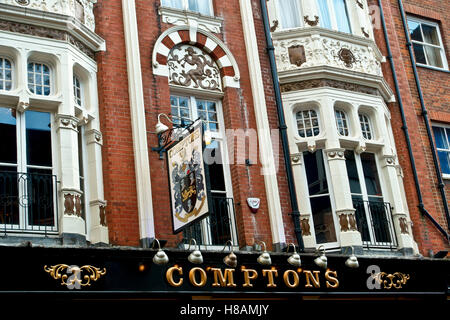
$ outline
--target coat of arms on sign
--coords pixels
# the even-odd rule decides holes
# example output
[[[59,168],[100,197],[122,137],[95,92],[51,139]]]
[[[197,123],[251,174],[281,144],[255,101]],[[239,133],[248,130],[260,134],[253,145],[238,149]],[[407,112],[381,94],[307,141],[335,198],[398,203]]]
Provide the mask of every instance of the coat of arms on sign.
[[[172,199],[172,212],[174,228],[177,231],[199,218],[208,212],[208,206],[204,167],[202,153],[202,148],[201,129],[198,128],[169,151],[168,157],[170,168],[170,184]]]

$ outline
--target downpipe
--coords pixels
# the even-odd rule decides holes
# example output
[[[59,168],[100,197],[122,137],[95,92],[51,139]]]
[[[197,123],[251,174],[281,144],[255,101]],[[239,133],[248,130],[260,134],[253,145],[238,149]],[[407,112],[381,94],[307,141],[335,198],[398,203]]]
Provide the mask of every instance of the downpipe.
[[[269,56],[271,72],[276,101],[277,112],[278,116],[279,127],[283,151],[284,160],[290,197],[290,202],[292,211],[290,215],[292,216],[294,227],[294,232],[301,252],[304,252],[304,245],[302,236],[302,232],[300,224],[300,213],[298,207],[298,203],[296,195],[294,181],[289,149],[287,133],[287,128],[285,120],[279,83],[277,70],[274,53],[274,49],[270,31],[269,21],[266,3],[267,0],[260,0],[262,14],[267,50]]]

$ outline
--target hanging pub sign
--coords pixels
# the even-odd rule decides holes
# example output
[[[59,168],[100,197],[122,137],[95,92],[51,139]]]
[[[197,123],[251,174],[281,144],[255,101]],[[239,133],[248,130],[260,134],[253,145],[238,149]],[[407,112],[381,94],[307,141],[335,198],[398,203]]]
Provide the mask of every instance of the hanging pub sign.
[[[182,140],[170,147],[167,153],[168,168],[169,174],[169,185],[170,189],[173,232],[177,233],[195,222],[207,217],[210,210],[211,201],[208,198],[208,184],[205,164],[203,160],[203,135],[201,123],[198,126],[193,125],[194,129],[185,137]]]

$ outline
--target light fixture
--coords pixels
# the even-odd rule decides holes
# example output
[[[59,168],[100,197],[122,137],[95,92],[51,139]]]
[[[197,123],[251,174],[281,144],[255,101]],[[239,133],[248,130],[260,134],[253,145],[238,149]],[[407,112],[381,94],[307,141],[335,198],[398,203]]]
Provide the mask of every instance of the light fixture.
[[[159,265],[163,265],[168,263],[169,259],[167,255],[161,248],[161,247],[160,243],[158,239],[154,239],[153,245],[152,247],[154,246],[155,242],[158,244],[158,250],[156,254],[154,255],[153,260],[154,263]]]
[[[352,248],[352,253],[347,260],[346,259],[345,265],[350,268],[357,268],[359,267],[359,263],[356,256],[355,256],[354,252],[354,248],[352,245],[351,250]]]
[[[300,255],[297,253],[295,244],[291,243],[290,243],[287,248],[287,252],[289,252],[289,247],[292,246],[293,246],[294,253],[287,259],[288,263],[294,266],[299,267],[301,266],[301,262]]]
[[[228,245],[229,245],[231,252],[225,257],[224,257],[223,261],[226,265],[231,267],[234,268],[237,266],[237,258],[233,251],[233,244],[231,240],[228,240],[225,245],[224,249],[221,251],[224,251],[227,246]]]
[[[262,265],[270,265],[272,264],[270,255],[269,254],[266,249],[266,245],[265,242],[261,241],[258,243],[261,243],[263,245],[264,249],[263,253],[257,258],[257,262]]]
[[[327,258],[325,255],[325,249],[323,245],[320,245],[316,251],[316,253],[320,252],[321,247],[322,248],[322,252],[318,257],[314,259],[315,264],[320,267],[324,269],[328,268],[327,267]]]
[[[161,122],[160,118],[162,115],[165,116],[166,119],[170,121],[169,122],[173,123],[169,117],[165,114],[164,113],[160,113],[159,115],[158,113],[158,121],[155,127],[155,133],[157,134],[161,134],[169,130],[169,127],[165,125]]]
[[[191,253],[188,257],[188,259],[191,263],[195,264],[199,264],[203,263],[203,258],[201,253],[200,250],[195,250],[191,252]],[[195,245],[197,245],[196,240],[192,238],[191,238],[189,242],[189,245],[188,250],[190,249],[192,241],[194,241]],[[199,249],[199,246],[198,247]]]

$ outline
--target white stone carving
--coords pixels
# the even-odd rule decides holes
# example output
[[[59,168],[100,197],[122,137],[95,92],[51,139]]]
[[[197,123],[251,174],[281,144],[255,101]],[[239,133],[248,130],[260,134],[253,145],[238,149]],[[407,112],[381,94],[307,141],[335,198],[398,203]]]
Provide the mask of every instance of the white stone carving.
[[[93,11],[93,5],[98,0],[29,0],[25,1],[19,0],[0,0],[0,3],[38,10],[48,12],[61,14],[71,16],[75,18],[80,18],[80,14],[76,12],[79,6],[82,6],[83,10],[82,15],[84,21],[80,21],[93,32],[95,29],[95,19]]]
[[[284,38],[279,40],[274,40],[274,44],[278,70],[279,72],[321,66],[326,66],[333,67],[365,73],[378,76],[382,76],[381,63],[369,42],[366,45],[352,41],[353,37],[348,37],[348,41],[327,36],[326,32],[322,34],[314,33],[305,33],[300,37]],[[303,46],[304,48],[306,61],[301,66],[291,63],[289,55],[289,48],[294,46]],[[347,49],[353,54],[354,60],[351,64],[342,59],[339,53],[343,49]]]
[[[169,83],[186,87],[200,89],[219,91],[222,91],[219,67],[217,65],[211,57],[200,49],[190,45],[182,45],[173,48],[169,55],[167,64],[169,69]]]

